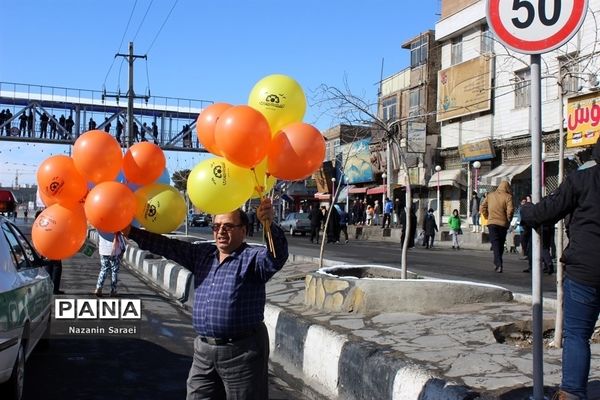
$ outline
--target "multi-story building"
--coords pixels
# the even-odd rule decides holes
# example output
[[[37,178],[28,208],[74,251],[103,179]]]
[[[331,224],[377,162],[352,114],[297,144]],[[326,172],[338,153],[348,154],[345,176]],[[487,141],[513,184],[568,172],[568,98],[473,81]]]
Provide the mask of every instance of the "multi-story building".
[[[410,67],[382,80],[379,96],[379,111],[378,116],[395,134],[396,139],[387,149],[387,142],[376,135],[373,139],[375,144],[380,143],[381,149],[389,158],[385,169],[380,172],[387,174],[386,189],[390,196],[404,203],[403,191],[406,185],[410,183],[414,198],[420,212],[428,206],[429,191],[428,182],[434,170],[436,152],[439,141],[439,125],[436,121],[437,76],[441,63],[441,50],[435,43],[433,31],[428,30],[403,43],[401,47],[410,51]],[[399,159],[400,153],[399,149],[404,154],[406,161],[406,171]]]
[[[443,185],[443,213],[448,214],[456,207],[463,215],[468,215],[470,192],[476,188],[480,193],[494,189],[503,178],[512,182],[514,197],[519,197],[531,192],[531,159],[529,119],[530,109],[530,80],[529,57],[509,50],[496,40],[486,23],[486,0],[442,0],[441,20],[436,24],[435,38],[441,50],[441,69],[438,77],[437,120],[440,124],[441,141],[440,156],[441,175],[447,178],[456,177],[456,181],[466,178],[466,185],[448,182]],[[596,100],[600,101],[600,96],[585,94],[598,88],[598,73],[600,69],[598,54],[598,25],[590,10],[600,11],[600,0],[590,0],[587,18],[579,31],[567,44],[542,56],[542,121],[545,191],[549,191],[557,186],[558,172],[559,128],[567,129],[568,111],[580,107],[584,100],[591,104]],[[575,168],[590,155],[584,147],[575,147],[591,141],[577,140],[578,132],[569,131],[569,135],[576,135],[575,141],[570,141],[565,154],[565,167],[567,171]],[[564,97],[563,105],[558,101]],[[567,102],[572,105],[566,110]]]

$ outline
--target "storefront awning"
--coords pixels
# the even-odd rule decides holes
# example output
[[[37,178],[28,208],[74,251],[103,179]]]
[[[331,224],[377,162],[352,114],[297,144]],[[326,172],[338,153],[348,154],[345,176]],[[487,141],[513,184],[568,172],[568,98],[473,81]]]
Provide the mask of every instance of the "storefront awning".
[[[314,194],[314,197],[319,200],[330,200],[330,195],[331,194],[327,193],[318,192]]]
[[[465,177],[463,169],[450,169],[448,170],[442,170],[433,174],[430,180],[427,187],[434,188],[438,186],[446,186],[465,187],[467,186]]]
[[[368,187],[362,187],[350,186],[349,191],[350,194],[365,194],[367,191]]]
[[[480,184],[495,186],[498,186],[503,180],[510,181],[516,176],[522,173],[530,167],[531,163],[526,163],[524,164],[502,164],[486,174],[480,177]]]
[[[371,195],[382,194],[386,192],[386,185],[380,185],[375,187],[367,189],[367,195]]]

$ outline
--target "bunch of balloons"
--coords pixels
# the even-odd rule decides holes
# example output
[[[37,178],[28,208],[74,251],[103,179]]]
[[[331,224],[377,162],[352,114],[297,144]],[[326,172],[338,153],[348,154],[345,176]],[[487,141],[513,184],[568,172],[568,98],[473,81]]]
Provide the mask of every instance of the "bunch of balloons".
[[[300,84],[287,75],[274,74],[264,78],[255,84],[249,95],[248,104],[235,106],[227,103],[216,103],[203,110],[198,117],[196,126],[199,139],[206,149],[217,157],[206,159],[195,166],[188,177],[187,188],[191,202],[197,207],[209,213],[222,213],[234,210],[250,198],[257,198],[272,188],[277,179],[293,181],[307,178],[321,167],[325,154],[325,141],[320,132],[313,126],[302,122],[306,107],[306,99]]]
[[[32,241],[37,250],[45,257],[56,260],[71,257],[80,249],[86,238],[88,223],[103,232],[118,232],[136,220],[149,231],[160,233],[170,232],[178,227],[186,216],[186,202],[176,189],[162,182],[165,170],[166,160],[162,150],[154,143],[140,142],[130,147],[124,156],[118,142],[108,132],[93,130],[85,133],[76,140],[71,157],[63,155],[54,155],[43,161],[37,172],[37,180],[40,197],[47,207],[36,219],[32,228]]]

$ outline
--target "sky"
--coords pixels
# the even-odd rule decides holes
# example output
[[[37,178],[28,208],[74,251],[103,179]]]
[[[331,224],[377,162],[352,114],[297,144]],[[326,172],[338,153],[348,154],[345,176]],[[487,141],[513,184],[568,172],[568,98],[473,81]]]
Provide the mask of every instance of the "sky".
[[[118,59],[113,63],[115,53],[128,53],[128,42],[133,41],[135,54],[146,54],[148,59],[135,61],[135,91],[142,94],[149,89],[153,95],[246,104],[252,86],[263,77],[276,73],[289,75],[299,82],[307,97],[307,110],[304,121],[324,130],[340,123],[319,113],[314,105],[315,91],[322,84],[343,88],[346,81],[353,94],[375,101],[380,78],[389,76],[409,66],[409,51],[401,48],[401,44],[426,30],[433,29],[439,18],[440,0],[409,1],[405,0],[313,0],[291,1],[225,0],[209,2],[194,0],[1,0],[3,27],[0,31],[0,81],[38,85],[112,91],[127,88],[127,67]],[[50,155],[68,153],[66,146],[0,142],[0,185],[11,186],[18,170],[20,184],[34,184],[36,167]],[[190,169],[202,159],[203,155],[178,152],[166,152],[168,171]]]

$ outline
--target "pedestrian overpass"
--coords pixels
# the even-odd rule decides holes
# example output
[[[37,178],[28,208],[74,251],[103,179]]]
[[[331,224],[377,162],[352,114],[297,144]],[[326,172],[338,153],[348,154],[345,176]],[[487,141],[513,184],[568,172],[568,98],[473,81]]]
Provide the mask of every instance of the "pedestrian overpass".
[[[0,111],[10,110],[10,119],[5,118],[3,112],[0,124],[0,140],[26,142],[57,144],[72,144],[80,135],[88,130],[90,119],[96,122],[96,129],[107,131],[117,138],[117,123],[123,126],[120,141],[123,147],[127,145],[127,107],[128,99],[126,94],[106,96],[100,91],[5,82],[0,82]],[[135,99],[133,108],[134,122],[140,131],[135,141],[145,140],[157,143],[163,150],[201,152],[207,152],[199,142],[195,130],[197,115],[213,101],[154,96],[147,100],[139,98]],[[73,122],[65,124],[64,120],[70,116]],[[57,135],[49,135],[53,125]],[[48,120],[44,123],[44,114],[48,115]],[[152,129],[154,122],[157,129]]]

